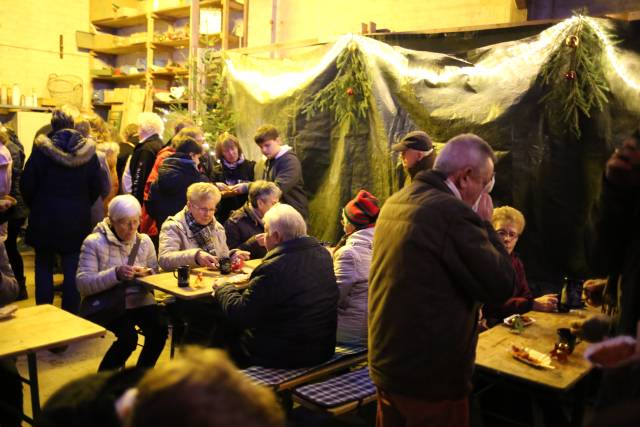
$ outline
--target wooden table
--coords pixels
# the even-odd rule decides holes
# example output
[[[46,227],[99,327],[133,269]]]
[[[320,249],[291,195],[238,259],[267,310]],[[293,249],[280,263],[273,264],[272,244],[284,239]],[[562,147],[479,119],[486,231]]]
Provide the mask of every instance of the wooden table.
[[[172,272],[166,272],[139,278],[138,280],[144,284],[154,289],[173,295],[178,298],[185,300],[190,300],[205,297],[211,295],[213,284],[215,279],[236,277],[236,274],[223,275],[218,271],[213,271],[206,268],[192,268],[190,279],[190,286],[186,287],[178,287],[176,278]],[[247,260],[243,269],[244,274],[252,272],[260,263],[261,259]],[[198,273],[202,273],[203,279],[202,284],[198,285],[195,282]],[[239,287],[246,286],[247,282],[236,285]]]
[[[36,351],[67,345],[85,339],[104,336],[106,332],[104,328],[52,305],[39,305],[30,307],[18,309],[11,318],[0,321],[0,358],[26,355],[28,360],[28,379],[22,378],[30,387],[33,417],[38,416],[40,409]],[[33,419],[23,416],[27,422],[33,423]]]
[[[529,348],[547,354],[554,348],[554,344],[558,341],[557,328],[569,328],[571,323],[575,321],[580,321],[595,314],[594,310],[580,310],[565,314],[557,313],[530,312],[525,314],[535,319],[535,323],[525,328],[521,334],[514,334],[510,328],[503,325],[499,325],[480,334],[478,341],[476,356],[476,366],[500,375],[505,375],[525,381],[558,390],[566,391],[574,386],[578,381],[589,373],[592,368],[589,362],[584,359],[583,354],[587,345],[583,343],[577,344],[574,351],[569,357],[565,364],[552,359],[552,363],[557,369],[539,369],[519,361],[512,357],[510,350],[512,345]]]

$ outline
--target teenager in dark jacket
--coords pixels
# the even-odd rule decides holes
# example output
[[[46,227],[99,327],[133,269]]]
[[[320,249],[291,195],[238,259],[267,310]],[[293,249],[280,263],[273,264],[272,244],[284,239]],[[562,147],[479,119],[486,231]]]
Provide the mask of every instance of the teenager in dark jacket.
[[[263,258],[267,252],[264,243],[264,225],[263,218],[267,211],[279,201],[281,195],[281,191],[274,183],[262,180],[258,180],[249,185],[249,199],[245,205],[232,213],[224,225],[227,240],[227,244],[230,249],[238,248],[242,250],[250,252],[252,259]]]
[[[160,136],[164,130],[164,125],[161,118],[157,114],[148,112],[140,113],[139,120],[139,135],[140,141],[133,151],[129,165],[131,177],[131,193],[139,202],[142,205],[144,201],[144,189],[148,176],[152,169],[155,162],[156,156],[164,144]]]
[[[16,200],[16,204],[6,212],[0,214],[0,223],[8,220],[7,233],[7,237],[5,244],[7,255],[20,289],[17,300],[23,300],[28,298],[26,286],[26,279],[24,275],[24,267],[22,257],[17,246],[17,239],[21,229],[25,222],[28,215],[28,210],[24,202],[20,189],[20,180],[25,160],[24,148],[15,132],[8,128],[4,128],[4,131],[0,130],[7,137],[3,138],[0,134],[1,143],[8,149],[11,154],[12,160],[11,189],[9,195]]]
[[[215,147],[215,153],[218,163],[214,165],[213,175],[213,179],[219,190],[225,194],[216,213],[216,217],[220,223],[224,223],[231,212],[243,206],[247,199],[247,195],[248,183],[254,180],[254,172],[255,162],[245,159],[244,155],[240,146],[239,141],[234,135],[225,132],[219,137]]]
[[[329,359],[334,353],[336,337],[338,291],[330,253],[314,238],[306,235],[306,224],[300,214],[289,205],[279,204],[268,211],[264,218],[266,235],[265,242],[268,252],[261,265],[253,271],[248,288],[242,292],[232,285],[227,285],[215,290],[214,297],[220,306],[225,317],[232,327],[245,331],[230,344],[232,357],[242,366],[255,365],[278,368],[293,368],[316,365]]]
[[[187,135],[180,135],[174,138],[175,153],[166,158],[158,169],[158,179],[150,186],[149,198],[146,203],[146,209],[160,229],[167,217],[174,215],[183,209],[187,201],[187,189],[191,184],[199,182],[208,182],[208,178],[199,172],[197,167],[203,149],[201,145],[194,139]]]
[[[64,274],[62,308],[73,313],[78,311],[79,297],[75,282],[75,276],[80,248],[84,239],[90,232],[90,210],[100,191],[100,168],[96,154],[96,147],[93,141],[85,138],[73,128],[73,118],[59,109],[54,111],[51,122],[53,130],[51,139],[43,134],[37,137],[31,155],[27,161],[21,178],[20,187],[24,200],[30,211],[26,236],[26,242],[35,248],[35,279],[37,304],[51,304],[53,300],[53,270],[55,253],[60,255]]]
[[[271,125],[264,125],[257,130],[254,139],[259,146],[266,159],[260,178],[269,181],[274,182],[282,191],[281,201],[292,206],[306,219],[308,215],[308,201],[304,186],[301,163],[289,145],[283,145],[276,128]]]

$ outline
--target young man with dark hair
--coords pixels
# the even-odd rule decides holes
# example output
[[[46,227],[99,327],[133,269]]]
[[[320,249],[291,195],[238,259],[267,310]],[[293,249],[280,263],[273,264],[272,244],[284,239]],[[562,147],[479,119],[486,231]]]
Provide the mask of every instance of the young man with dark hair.
[[[306,220],[308,215],[308,201],[306,193],[304,189],[304,183],[301,168],[301,163],[291,147],[282,143],[278,130],[272,125],[263,125],[256,132],[254,139],[260,148],[262,153],[266,157],[262,177],[256,174],[256,178],[273,182],[279,187],[282,192],[281,202],[293,206]]]

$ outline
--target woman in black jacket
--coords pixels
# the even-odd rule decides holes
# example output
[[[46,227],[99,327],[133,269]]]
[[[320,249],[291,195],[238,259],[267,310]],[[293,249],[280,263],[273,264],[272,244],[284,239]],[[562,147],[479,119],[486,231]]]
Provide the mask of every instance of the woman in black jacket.
[[[174,141],[176,152],[164,160],[158,171],[158,179],[151,185],[149,198],[145,203],[146,209],[156,222],[158,229],[160,229],[166,218],[177,213],[183,209],[187,202],[186,193],[189,186],[194,183],[201,182],[209,182],[208,178],[198,171],[198,163],[203,151],[202,147],[192,136],[178,135]]]
[[[90,232],[90,210],[100,191],[99,173],[100,168],[96,154],[95,143],[75,131],[73,117],[62,109],[53,111],[51,123],[53,130],[49,137],[41,134],[36,138],[31,155],[27,161],[21,178],[20,187],[24,200],[30,211],[26,236],[27,243],[35,248],[35,279],[37,304],[51,304],[53,300],[53,276],[54,254],[60,254],[64,276],[63,289],[62,308],[73,313],[78,312],[79,296],[76,286],[75,278],[80,248],[83,241]]]
[[[248,183],[254,180],[254,170],[255,162],[250,160],[245,159],[237,137],[229,133],[225,132],[219,136],[215,149],[215,152],[218,163],[214,166],[214,180],[216,185],[223,195],[216,217],[220,223],[225,223],[231,212],[243,206],[247,202]]]

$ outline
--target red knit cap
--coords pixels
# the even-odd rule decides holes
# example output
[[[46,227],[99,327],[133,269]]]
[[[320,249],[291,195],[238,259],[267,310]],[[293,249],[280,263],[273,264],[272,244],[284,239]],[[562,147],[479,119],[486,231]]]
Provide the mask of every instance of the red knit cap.
[[[352,200],[348,202],[344,209],[344,214],[347,220],[357,228],[365,228],[372,227],[376,221],[380,210],[377,198],[365,190],[360,190],[356,197]]]

